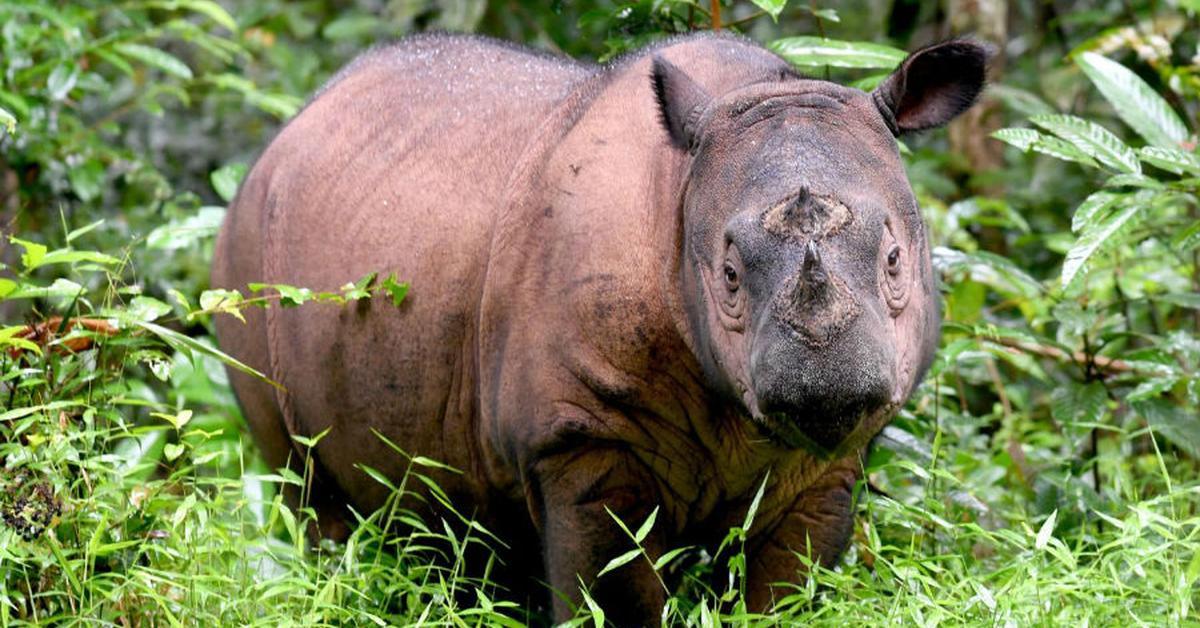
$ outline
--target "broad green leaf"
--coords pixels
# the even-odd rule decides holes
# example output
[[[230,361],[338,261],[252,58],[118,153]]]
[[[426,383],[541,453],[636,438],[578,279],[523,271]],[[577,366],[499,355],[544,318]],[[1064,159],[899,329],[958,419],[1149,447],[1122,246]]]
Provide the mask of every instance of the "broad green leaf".
[[[1071,161],[1095,168],[1100,168],[1099,164],[1084,152],[1077,148],[1072,144],[1055,136],[1043,135],[1032,146],[1034,151],[1063,160]]]
[[[1065,114],[1050,114],[1031,117],[1032,122],[1070,143],[1081,151],[1112,169],[1124,172],[1140,173],[1140,163],[1135,152],[1104,127],[1085,119]]]
[[[248,169],[246,163],[231,163],[213,171],[210,178],[213,187],[221,198],[227,203],[232,202],[237,192],[238,188]]]
[[[40,265],[42,258],[47,254],[47,247],[41,244],[10,236],[8,241],[23,248],[24,252],[21,256],[21,260],[22,264],[26,270],[30,270]]]
[[[1167,185],[1155,179],[1142,174],[1132,173],[1124,173],[1112,176],[1104,182],[1104,186],[1109,188],[1124,187],[1131,187],[1152,190],[1161,190],[1166,189]]]
[[[48,94],[51,100],[58,101],[65,99],[70,92],[75,86],[79,77],[79,67],[74,63],[61,63],[53,69],[47,79],[47,88]]]
[[[9,135],[15,133],[17,121],[13,114],[2,107],[0,107],[0,124],[7,132]]]
[[[1177,294],[1175,293],[1156,296],[1154,300],[1167,303],[1181,307],[1200,310],[1200,292],[1193,292]]]
[[[1129,203],[1096,223],[1082,234],[1068,253],[1064,262],[1061,283],[1064,288],[1068,287],[1085,269],[1090,258],[1098,251],[1107,246],[1111,245],[1121,231],[1133,221],[1142,208],[1142,203]]]
[[[222,207],[210,206],[200,207],[196,214],[160,226],[151,231],[147,237],[147,246],[152,249],[173,250],[186,247],[201,239],[215,235],[219,229],[226,213],[226,209]]]
[[[873,90],[889,76],[888,72],[870,75],[850,82],[848,86],[864,91],[869,92]],[[902,142],[898,142],[898,146],[901,148],[902,154],[910,154],[905,146]]]
[[[1142,401],[1135,401],[1130,404],[1136,413],[1141,416],[1154,431],[1184,450],[1193,458],[1200,458],[1200,418],[1186,408],[1177,406],[1164,399],[1151,399]]]
[[[1102,420],[1107,410],[1107,394],[1104,385],[1098,382],[1091,382],[1085,385],[1072,383],[1055,391],[1051,401],[1051,410],[1053,418],[1060,423],[1065,425],[1080,424],[1093,424]]]
[[[1131,403],[1155,398],[1174,387],[1180,380],[1179,376],[1170,375],[1153,378],[1143,381],[1130,392],[1125,398],[1126,402]]]
[[[283,284],[275,284],[271,286],[280,294],[280,304],[284,307],[295,307],[313,299],[315,295],[310,288],[297,287]]]
[[[188,81],[193,78],[192,70],[182,61],[176,57],[158,48],[130,42],[121,42],[114,45],[114,49],[128,57],[157,68],[166,73]]]
[[[127,313],[139,320],[148,321],[153,321],[172,312],[171,306],[153,297],[139,296],[131,300],[126,309]]]
[[[237,24],[233,17],[220,5],[210,0],[172,0],[159,2],[147,2],[146,6],[159,8],[167,10],[177,10],[181,9],[206,16],[214,22],[233,32],[237,32]]]
[[[382,289],[388,293],[392,299],[393,305],[398,307],[402,303],[406,296],[410,285],[406,282],[397,282],[394,274],[386,276],[382,283]]]
[[[73,190],[80,199],[86,202],[97,198],[102,194],[106,173],[103,164],[94,160],[90,160],[68,170],[67,176]]]
[[[1112,105],[1116,113],[1148,143],[1163,148],[1177,148],[1189,137],[1186,127],[1170,105],[1138,76],[1122,65],[1094,52],[1084,52],[1076,58],[1076,62],[1096,87]]]
[[[28,284],[18,284],[17,289],[9,293],[5,298],[10,299],[39,298],[48,298],[57,297],[72,298],[81,294],[85,289],[79,284],[64,278],[58,278],[49,286],[39,286]]]
[[[777,19],[778,16],[787,4],[787,0],[752,0],[753,3],[770,15],[773,19]]]
[[[793,64],[800,66],[828,66],[854,68],[872,68],[893,69],[908,56],[904,51],[888,46],[867,42],[855,42],[836,40],[810,36],[799,36],[775,40],[769,44],[769,48]]]
[[[1023,151],[1029,151],[1033,146],[1042,136],[1038,131],[1032,129],[1022,128],[1006,128],[995,131],[990,136],[1011,145]]]
[[[1194,154],[1171,148],[1165,148],[1154,146],[1142,147],[1138,152],[1139,157],[1144,161],[1162,169],[1178,174],[1188,173],[1195,176],[1200,176],[1200,157]]]
[[[1007,258],[984,251],[967,252],[945,247],[936,247],[932,253],[934,265],[941,273],[948,273],[958,270],[966,271],[970,279],[1004,293],[1030,298],[1036,297],[1042,293],[1042,286],[1039,282]]]
[[[1005,84],[996,84],[988,86],[988,95],[997,98],[1008,108],[1026,118],[1036,115],[1055,113],[1055,109],[1039,97],[1031,92]]]
[[[199,303],[201,310],[217,313],[224,313],[233,316],[242,322],[246,322],[240,310],[243,299],[241,293],[235,290],[217,289],[205,290],[200,296]]]
[[[1200,221],[1196,221],[1186,228],[1173,238],[1171,243],[1172,247],[1181,252],[1189,251],[1194,248],[1200,247]]]
[[[34,267],[39,267],[54,264],[85,262],[90,262],[107,266],[115,266],[121,263],[120,259],[95,251],[76,251],[68,249],[61,249],[52,251],[44,255]]]
[[[326,24],[322,29],[322,37],[333,41],[363,37],[372,34],[381,24],[380,19],[374,15],[363,13],[352,13],[341,16]]]
[[[1072,216],[1072,223],[1071,228],[1073,232],[1079,233],[1089,227],[1095,217],[1101,215],[1119,201],[1126,198],[1128,194],[1102,190],[1091,194],[1078,206]]]

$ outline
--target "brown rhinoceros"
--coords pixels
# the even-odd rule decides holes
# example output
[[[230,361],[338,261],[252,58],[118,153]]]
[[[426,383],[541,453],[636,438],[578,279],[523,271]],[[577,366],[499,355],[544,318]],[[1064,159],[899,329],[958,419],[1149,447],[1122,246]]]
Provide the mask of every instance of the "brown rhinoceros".
[[[212,285],[232,289],[263,281],[329,290],[372,271],[395,273],[412,284],[400,308],[384,302],[248,311],[246,325],[227,317],[217,321],[221,347],[282,385],[278,388],[235,372],[232,383],[255,436],[273,465],[299,460],[292,437],[330,430],[311,453],[315,483],[311,498],[325,535],[344,535],[352,517],[381,505],[389,491],[357,465],[398,478],[409,463],[373,432],[406,450],[458,468],[435,477],[452,501],[539,564],[532,574],[566,595],[553,601],[555,618],[568,617],[582,582],[619,623],[657,622],[665,592],[644,559],[597,578],[598,570],[633,544],[604,509],[635,525],[660,508],[644,547],[651,557],[685,544],[712,544],[741,521],[765,476],[768,480],[746,547],[750,605],[766,608],[784,584],[802,579],[801,552],[828,563],[842,552],[852,528],[851,496],[865,446],[908,398],[930,363],[939,335],[939,309],[923,225],[897,149],[896,135],[944,124],[975,101],[984,81],[986,52],[974,42],[950,41],[915,52],[872,93],[801,77],[778,56],[738,36],[700,35],[675,38],[603,66],[583,63],[484,38],[431,34],[370,50],[339,73],[268,146],[241,187],[217,241]]]

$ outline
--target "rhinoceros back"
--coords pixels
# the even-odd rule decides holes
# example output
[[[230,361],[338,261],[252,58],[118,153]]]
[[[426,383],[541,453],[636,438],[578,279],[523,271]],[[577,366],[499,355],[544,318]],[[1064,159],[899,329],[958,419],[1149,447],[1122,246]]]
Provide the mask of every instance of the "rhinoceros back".
[[[337,75],[267,148],[245,181],[218,240],[212,285],[237,289],[257,280],[331,291],[370,272],[393,273],[412,286],[400,309],[378,300],[345,307],[321,304],[251,313],[246,326],[228,320],[217,323],[223,346],[238,358],[263,371],[285,388],[279,390],[237,374],[233,382],[249,421],[273,464],[293,453],[286,442],[290,434],[312,435],[332,426],[315,453],[319,465],[322,451],[356,452],[320,469],[358,506],[371,509],[386,495],[382,487],[352,466],[354,457],[396,478],[407,462],[372,433],[375,429],[410,452],[440,459],[478,478],[471,436],[475,380],[475,326],[494,225],[519,159],[546,120],[596,68],[481,38],[446,35],[420,36],[368,52]]]

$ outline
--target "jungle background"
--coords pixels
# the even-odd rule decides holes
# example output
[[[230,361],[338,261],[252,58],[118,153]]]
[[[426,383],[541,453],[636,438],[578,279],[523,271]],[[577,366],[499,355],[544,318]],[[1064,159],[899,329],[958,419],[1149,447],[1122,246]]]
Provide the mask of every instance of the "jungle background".
[[[241,177],[274,133],[337,68],[375,43],[431,28],[482,33],[600,62],[659,37],[715,26],[712,3],[683,1],[255,0],[0,0],[0,462],[0,625],[80,622],[108,625],[545,624],[544,609],[524,607],[487,579],[486,565],[463,565],[468,548],[504,542],[475,527],[419,520],[396,501],[364,518],[347,544],[307,544],[308,509],[288,507],[280,487],[306,488],[305,476],[262,463],[228,388],[210,320],[250,307],[331,307],[360,298],[403,299],[406,277],[351,277],[341,292],[317,295],[301,286],[278,286],[245,295],[206,290],[213,237]],[[1200,530],[1200,193],[1200,21],[1198,0],[857,0],[837,4],[789,0],[725,0],[719,24],[771,47],[809,75],[869,88],[915,47],[964,33],[995,45],[991,85],[980,106],[947,129],[901,139],[907,167],[932,238],[946,317],[941,350],[926,383],[874,445],[858,495],[854,540],[835,569],[819,569],[767,615],[750,615],[742,603],[740,540],[752,517],[713,556],[688,547],[655,562],[667,582],[680,582],[663,613],[667,624],[1149,625],[1199,624]],[[401,496],[438,462],[414,457],[403,483],[379,478]],[[630,553],[613,561],[648,560],[636,550],[651,521],[630,532]],[[603,611],[586,600],[574,623],[603,624]],[[727,583],[705,577],[717,566],[730,570]]]

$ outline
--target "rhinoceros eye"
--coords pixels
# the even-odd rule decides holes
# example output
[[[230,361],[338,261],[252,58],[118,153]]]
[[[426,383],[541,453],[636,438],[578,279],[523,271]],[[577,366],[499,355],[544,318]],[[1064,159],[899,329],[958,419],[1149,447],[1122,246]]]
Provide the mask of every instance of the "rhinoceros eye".
[[[736,292],[740,286],[740,278],[736,269],[731,261],[726,261],[724,265],[724,277],[726,289],[730,292]]]
[[[909,276],[905,269],[904,250],[893,232],[890,220],[885,221],[883,238],[880,253],[883,257],[884,265],[880,280],[880,285],[884,298],[892,312],[892,316],[897,316],[906,307],[909,296]]]
[[[900,268],[901,250],[898,244],[893,244],[887,256],[887,269],[889,274],[894,276],[899,274]]]
[[[744,267],[736,245],[729,241],[727,245],[721,273],[724,291],[717,295],[721,310],[724,315],[723,320],[727,328],[738,331],[742,329],[744,324],[743,315],[745,311],[747,298],[746,291],[741,289],[741,277]]]

